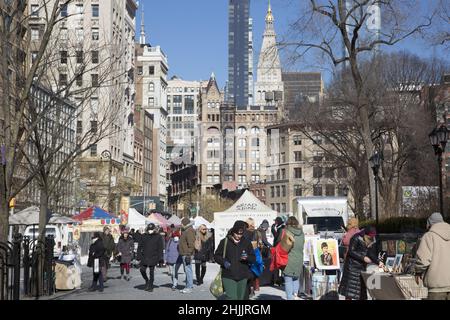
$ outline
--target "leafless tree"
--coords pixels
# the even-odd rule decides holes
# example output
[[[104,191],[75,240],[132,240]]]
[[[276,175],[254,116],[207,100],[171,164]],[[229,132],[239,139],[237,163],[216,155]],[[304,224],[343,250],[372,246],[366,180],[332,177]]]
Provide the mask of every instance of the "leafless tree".
[[[419,33],[431,25],[435,12],[432,7],[424,18],[416,15],[420,6],[420,1],[410,0],[312,0],[305,1],[301,9],[304,13],[292,26],[292,39],[287,39],[281,46],[290,48],[298,58],[312,50],[317,50],[326,61],[330,61],[335,66],[347,64],[350,71],[354,95],[353,103],[357,127],[362,139],[367,160],[368,160],[375,150],[373,131],[373,117],[371,120],[370,97],[365,96],[366,82],[361,69],[361,63],[371,53],[377,52],[381,46],[393,46],[405,39]],[[367,161],[369,175],[369,185],[372,215],[375,211],[375,185],[372,172]],[[380,19],[379,12],[383,15],[381,21],[376,21]]]

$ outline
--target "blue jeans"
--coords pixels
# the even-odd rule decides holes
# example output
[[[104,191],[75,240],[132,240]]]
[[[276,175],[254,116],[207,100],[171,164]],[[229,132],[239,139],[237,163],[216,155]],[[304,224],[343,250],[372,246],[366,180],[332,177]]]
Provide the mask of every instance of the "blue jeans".
[[[190,257],[191,258],[191,262],[188,264],[186,264],[186,256],[182,256],[183,267],[186,277],[186,289],[192,289],[193,287],[193,275],[192,262],[192,258]]]
[[[299,290],[300,283],[299,282],[299,277],[292,277],[284,275],[285,283],[285,291],[287,296],[287,300],[294,300],[294,294],[297,295]]]

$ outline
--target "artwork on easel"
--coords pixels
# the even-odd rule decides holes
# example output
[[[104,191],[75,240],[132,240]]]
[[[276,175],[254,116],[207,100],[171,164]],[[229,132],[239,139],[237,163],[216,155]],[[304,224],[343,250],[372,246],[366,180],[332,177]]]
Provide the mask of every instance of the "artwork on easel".
[[[397,254],[395,257],[393,268],[393,271],[391,272],[397,273],[401,273],[402,271],[402,262],[403,254]]]
[[[314,243],[314,260],[317,268],[321,270],[333,270],[340,269],[339,252],[338,247],[338,243],[336,239],[316,239]]]

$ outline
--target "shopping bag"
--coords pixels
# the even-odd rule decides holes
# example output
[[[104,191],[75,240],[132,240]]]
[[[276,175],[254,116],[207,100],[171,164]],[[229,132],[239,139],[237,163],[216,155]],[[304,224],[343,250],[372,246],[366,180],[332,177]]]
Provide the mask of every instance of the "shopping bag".
[[[94,259],[94,268],[93,272],[95,273],[99,273],[100,271],[100,265],[98,257],[97,259]]]
[[[210,291],[213,296],[217,298],[218,298],[224,294],[223,284],[222,279],[222,271],[220,270],[212,282],[210,286]]]
[[[214,279],[210,286],[210,291],[213,296],[217,298],[218,298],[224,294],[224,291],[222,279],[222,269],[220,269],[220,270]],[[225,259],[226,252],[227,246],[228,238],[225,238],[224,248],[223,253],[223,259]]]
[[[276,246],[271,248],[271,252],[272,258],[270,267],[270,271],[273,271],[277,269],[283,269],[287,266],[288,262],[288,256],[289,252],[292,248],[295,240],[292,234],[288,233],[283,230],[282,238],[280,242]]]
[[[261,253],[258,247],[257,249],[254,249],[254,253],[256,257],[256,262],[252,264],[251,265],[250,267],[252,272],[256,277],[260,277],[264,270],[264,265]]]

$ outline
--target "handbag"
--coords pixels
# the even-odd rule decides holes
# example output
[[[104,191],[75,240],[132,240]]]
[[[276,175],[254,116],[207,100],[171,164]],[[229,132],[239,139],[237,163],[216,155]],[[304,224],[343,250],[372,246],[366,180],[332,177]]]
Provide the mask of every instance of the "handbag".
[[[257,278],[261,276],[261,275],[264,271],[264,265],[261,253],[259,248],[254,249],[254,251],[256,258],[256,262],[252,264],[251,265],[250,267],[252,272]]]
[[[272,258],[270,266],[270,270],[271,272],[277,269],[283,269],[287,266],[288,262],[288,256],[289,252],[292,248],[295,240],[292,235],[287,233],[283,230],[282,238],[280,242],[276,246],[271,248],[271,252]]]
[[[224,291],[222,279],[222,268],[220,268],[220,270],[212,282],[210,286],[210,291],[212,295],[216,298],[218,298],[224,294]],[[225,259],[226,252],[228,239],[229,238],[225,238],[224,249],[223,255],[223,259]]]

